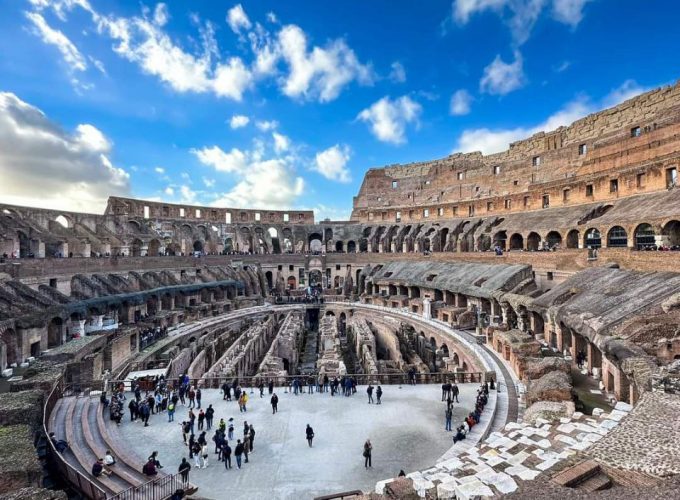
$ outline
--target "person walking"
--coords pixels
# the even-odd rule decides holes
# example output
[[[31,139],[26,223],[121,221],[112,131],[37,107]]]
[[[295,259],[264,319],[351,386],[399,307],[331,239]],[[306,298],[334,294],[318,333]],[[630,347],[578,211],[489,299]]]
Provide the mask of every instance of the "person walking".
[[[275,392],[270,399],[272,400],[270,400],[273,412],[273,414],[277,413],[278,409],[278,397]]]
[[[168,412],[168,422],[174,422],[174,420],[175,404],[171,401],[170,401],[167,406]]]
[[[201,409],[198,415],[198,430],[203,430],[204,426],[205,416],[205,412]]]
[[[205,468],[204,469],[208,467],[208,461],[209,455],[207,443],[204,443],[201,448],[202,468]]]
[[[268,384],[268,391],[269,395],[273,394],[274,384],[272,380],[270,380]]]
[[[456,403],[459,403],[458,397],[459,393],[459,389],[457,385],[457,384],[454,383],[452,386],[451,394],[452,396],[452,400],[455,400]]]
[[[263,398],[264,394],[264,383],[261,379],[258,385],[260,396],[260,398]]]
[[[312,443],[314,436],[314,432],[312,428],[309,424],[307,424],[306,429],[306,437],[308,444],[309,447],[312,447]]]
[[[207,409],[206,408],[205,414],[207,429],[207,430],[211,430],[213,424],[214,412],[215,411],[211,403]]]
[[[368,404],[372,404],[373,402],[373,391],[374,389],[372,385],[370,383],[367,389],[368,400]]]
[[[222,451],[222,459],[225,463],[225,469],[230,469],[232,468],[231,459],[232,450],[228,443],[228,442],[225,441]]]
[[[195,397],[196,397],[197,408],[200,409],[201,407],[201,403],[202,393],[200,388],[199,387],[196,391]]]
[[[196,394],[193,388],[189,388],[188,394],[189,400],[189,408],[194,408],[195,406],[195,400]]]
[[[373,467],[372,466],[372,445],[369,439],[368,438],[364,444],[363,453],[363,455],[365,459],[365,468]]]
[[[452,431],[451,424],[452,426],[452,411],[449,405],[446,409],[445,412],[445,430],[448,431]]]
[[[241,467],[241,464],[242,456],[244,448],[243,445],[240,440],[237,440],[237,444],[235,448],[234,453],[235,456],[238,469],[242,468]]]
[[[380,405],[381,403],[381,399],[383,392],[381,386],[378,386],[376,392],[377,403],[376,404]]]
[[[253,426],[252,423],[249,427],[249,433],[248,431],[249,441],[249,445],[250,451],[252,454],[254,445],[255,431]]]
[[[229,419],[228,438],[229,440],[233,440],[234,438],[234,429],[233,418],[231,418]]]
[[[191,469],[191,465],[189,463],[186,459],[187,458],[182,458],[182,460],[179,466],[178,471],[180,474],[182,482],[186,485],[188,483],[189,473]]]

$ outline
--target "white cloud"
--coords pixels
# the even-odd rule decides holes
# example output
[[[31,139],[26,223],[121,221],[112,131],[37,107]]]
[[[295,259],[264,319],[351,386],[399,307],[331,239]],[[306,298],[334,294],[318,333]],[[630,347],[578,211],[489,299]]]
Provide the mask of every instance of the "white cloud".
[[[464,89],[460,89],[455,92],[452,96],[450,102],[450,114],[456,116],[460,116],[468,114],[470,111],[471,105],[473,98],[468,91]]]
[[[260,131],[265,132],[276,129],[279,125],[277,121],[275,120],[272,120],[268,121],[258,121],[256,122],[256,126]]]
[[[196,203],[197,192],[192,191],[190,187],[186,185],[182,185],[179,190],[180,192],[180,201],[183,203],[191,204]]]
[[[273,23],[278,23],[278,19],[274,12],[268,12],[266,16],[268,22]]]
[[[174,196],[175,192],[173,188],[174,187],[169,186],[165,188],[164,193],[169,196]]]
[[[528,40],[535,24],[547,7],[552,4],[552,17],[558,22],[576,27],[582,19],[584,5],[591,0],[454,0],[452,7],[452,18],[459,25],[465,25],[473,15],[488,11],[495,12],[510,29],[514,46],[520,46]]]
[[[404,66],[398,61],[394,61],[391,66],[391,71],[389,77],[392,81],[398,83],[402,83],[406,81],[406,74]]]
[[[514,56],[515,60],[510,63],[504,62],[499,55],[487,66],[484,69],[484,74],[480,81],[480,91],[494,95],[504,95],[520,88],[525,85],[526,79],[523,70],[523,59],[520,51],[515,51]]]
[[[566,60],[562,62],[557,66],[553,68],[555,72],[560,73],[564,72],[565,71],[570,68],[572,64],[571,61]]]
[[[161,167],[155,167],[154,170],[157,173],[161,175],[165,174],[165,169]]]
[[[253,83],[251,71],[246,67],[241,59],[237,57],[231,57],[227,64],[219,64],[215,71],[215,76],[213,84],[215,93],[219,96],[232,98],[234,100],[241,101],[243,94]]]
[[[485,154],[495,153],[508,149],[509,144],[518,140],[528,138],[541,131],[552,131],[562,126],[566,126],[587,115],[620,103],[648,90],[632,80],[627,80],[620,86],[614,89],[600,101],[595,103],[590,102],[587,98],[582,96],[568,103],[561,109],[542,122],[534,126],[492,130],[485,128],[465,130],[459,137],[455,151],[469,152],[480,151]]]
[[[85,71],[88,66],[85,58],[78,49],[64,33],[49,26],[41,14],[33,12],[24,13],[33,26],[32,32],[41,39],[43,43],[56,47],[67,65],[71,73],[76,71],[81,72]]]
[[[230,126],[232,129],[236,129],[244,127],[248,124],[250,120],[248,116],[242,115],[233,115],[230,120]]]
[[[168,21],[170,16],[168,10],[167,5],[163,3],[158,3],[154,10],[154,23],[159,26],[164,26]]]
[[[109,158],[112,145],[102,132],[90,124],[80,124],[73,133],[69,133],[52,121],[39,109],[23,101],[11,93],[0,93],[0,177],[3,181],[0,185],[0,199],[6,203],[79,211],[102,213],[109,195],[130,196],[129,174],[112,164]]]
[[[227,22],[232,30],[236,33],[240,33],[242,29],[246,30],[250,29],[252,25],[241,4],[237,4],[237,5],[230,9],[227,14]]]
[[[348,83],[354,80],[366,85],[371,84],[373,80],[373,72],[370,66],[361,64],[358,60],[353,50],[348,47],[344,40],[337,40],[330,42],[326,48],[314,47],[308,51],[306,33],[296,25],[289,25],[282,28],[278,35],[278,43],[281,56],[289,68],[289,74],[282,79],[282,90],[285,95],[296,98],[298,97],[315,98],[322,102],[334,100]]]
[[[248,162],[246,154],[237,148],[232,148],[231,152],[226,152],[217,146],[205,147],[201,149],[192,149],[191,152],[196,155],[200,162],[206,165],[212,166],[216,171],[231,173],[235,172],[239,173],[243,172],[247,168]]]
[[[311,208],[315,213],[315,220],[319,221],[327,219],[335,221],[348,221],[350,218],[350,213],[348,210],[335,207],[327,206],[323,204],[319,204],[312,208]],[[301,209],[307,209],[306,207]]]
[[[202,177],[202,180],[204,184],[207,188],[212,188],[215,186],[216,182],[216,180],[215,179],[211,179],[204,177]]]
[[[357,118],[370,124],[371,130],[374,135],[378,140],[395,144],[401,144],[406,142],[405,130],[407,124],[412,123],[418,124],[418,118],[422,111],[421,105],[407,96],[403,96],[393,100],[386,96],[381,99],[359,113]]]
[[[593,0],[553,0],[553,9],[552,14],[555,19],[565,24],[575,27],[579,24],[583,17],[583,9],[586,3],[587,3]]]
[[[282,153],[288,151],[291,145],[290,139],[287,136],[273,131],[272,136],[274,140],[274,148],[276,153]]]
[[[329,148],[316,154],[315,161],[314,170],[318,172],[326,178],[343,183],[347,183],[351,181],[350,172],[346,165],[350,158],[351,154],[349,147],[337,144]]]

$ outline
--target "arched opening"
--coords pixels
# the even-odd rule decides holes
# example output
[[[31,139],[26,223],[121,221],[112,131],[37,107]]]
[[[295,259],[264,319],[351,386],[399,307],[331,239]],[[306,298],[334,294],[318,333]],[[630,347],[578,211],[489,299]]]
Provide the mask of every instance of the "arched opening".
[[[586,231],[584,239],[585,239],[584,243],[587,248],[601,248],[601,235],[600,231],[596,228],[591,228]]]
[[[577,249],[579,245],[579,231],[577,230],[570,230],[567,235],[567,239],[566,244],[567,244],[567,248],[572,249]]]
[[[491,237],[487,234],[483,234],[481,235],[480,235],[477,241],[477,247],[478,251],[485,252],[490,250],[491,249],[492,241]]]
[[[340,253],[344,252],[344,243],[341,241],[336,241],[335,246],[335,251]]]
[[[311,270],[309,273],[309,282],[310,286],[321,286],[322,284],[322,274],[320,270]]]
[[[446,343],[443,343],[441,346],[441,350],[442,350],[444,357],[449,357],[449,349]]]
[[[53,220],[56,222],[60,225],[65,228],[67,228],[71,227],[70,221],[65,216],[61,215],[59,215]]]
[[[334,281],[334,286],[335,288],[339,288],[340,286],[340,278],[339,276],[335,276]]]
[[[48,336],[48,348],[57,347],[63,343],[63,320],[59,317],[55,317],[49,322],[47,330]]]
[[[638,250],[654,247],[656,243],[655,238],[655,234],[654,230],[651,225],[647,223],[644,223],[637,226],[634,233],[635,237],[635,245]]]
[[[138,221],[133,220],[129,220],[127,223],[127,228],[130,232],[137,233],[141,232],[141,227]]]
[[[339,317],[338,329],[341,336],[344,336],[346,332],[346,313],[342,312]]]
[[[458,353],[456,352],[454,352],[453,357],[453,361],[456,366],[459,366],[460,362]]]
[[[522,235],[518,233],[513,233],[515,234],[511,235],[510,242],[510,250],[519,250],[523,249],[523,237]]]
[[[330,228],[326,228],[324,232],[324,241],[329,241],[333,239],[333,230]]]
[[[440,251],[445,251],[445,247],[446,247],[449,230],[448,228],[443,228],[440,233]]]
[[[362,238],[359,242],[359,251],[362,252],[367,252],[368,250],[368,241],[366,238]]]
[[[269,290],[271,290],[273,287],[273,273],[270,271],[266,271],[265,274],[265,276]]]
[[[30,253],[30,241],[26,234],[19,230],[17,233],[19,241],[19,254],[20,258],[26,258]]]
[[[321,234],[317,233],[311,233],[308,238],[308,246],[309,250],[313,253],[320,253],[323,247],[322,238]]]
[[[234,251],[234,247],[232,238],[226,238],[224,244],[224,252],[226,253],[230,253]]]
[[[347,252],[350,253],[356,253],[356,244],[354,241],[350,240],[347,244]]]
[[[278,236],[278,232],[275,227],[271,227],[268,229],[268,233],[271,239],[272,243],[272,253],[276,254],[280,254],[281,252],[281,247],[280,242]]]
[[[151,256],[158,256],[160,252],[160,241],[156,239],[153,239],[149,242],[148,247],[148,255]]]
[[[195,240],[193,244],[193,250],[194,252],[203,253],[203,250],[204,246],[202,241],[198,240]]]
[[[560,233],[556,231],[550,231],[546,236],[547,245],[549,249],[556,249],[560,247],[562,243],[562,237]]]
[[[532,232],[528,235],[527,240],[527,249],[531,251],[537,251],[539,248],[541,239],[539,234],[535,232]]]
[[[619,226],[613,226],[609,231],[607,235],[607,247],[612,248],[626,248],[628,243],[627,233],[623,227]]]
[[[296,279],[294,276],[290,276],[287,280],[288,289],[291,290],[295,290],[297,287],[296,283]]]
[[[666,244],[672,247],[680,247],[680,221],[676,220],[669,221],[663,228],[662,234],[668,238]]]
[[[506,250],[507,231],[498,231],[493,237],[493,243],[494,247],[498,247],[502,250]]]
[[[134,257],[138,257],[141,256],[141,252],[143,244],[143,242],[139,239],[134,239],[131,244],[130,249],[130,255]]]
[[[420,298],[420,288],[416,286],[411,286],[409,290],[410,290],[410,298]]]
[[[7,329],[0,335],[0,367],[2,371],[13,364],[19,364],[20,360],[19,361],[18,345],[16,333],[14,329]]]

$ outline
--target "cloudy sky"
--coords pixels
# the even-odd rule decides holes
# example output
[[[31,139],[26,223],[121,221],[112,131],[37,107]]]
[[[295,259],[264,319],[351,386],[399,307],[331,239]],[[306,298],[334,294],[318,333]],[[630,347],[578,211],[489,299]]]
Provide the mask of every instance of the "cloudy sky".
[[[664,1],[595,0],[393,0],[313,2],[298,0],[155,2],[115,0],[3,0],[0,7],[0,202],[102,212],[107,195],[124,195],[171,202],[262,208],[314,208],[318,218],[347,219],[365,171],[371,167],[443,157],[455,151],[495,152],[506,148],[508,143],[543,129],[552,129],[653,87],[671,83],[680,76],[680,38],[676,34],[680,6]]]

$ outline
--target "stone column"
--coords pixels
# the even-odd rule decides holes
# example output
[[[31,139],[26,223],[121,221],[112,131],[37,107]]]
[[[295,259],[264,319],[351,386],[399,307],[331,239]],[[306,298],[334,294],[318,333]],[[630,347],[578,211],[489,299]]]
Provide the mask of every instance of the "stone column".
[[[423,314],[422,314],[424,318],[429,319],[431,318],[431,300],[427,298],[426,298],[422,300],[423,306]]]

